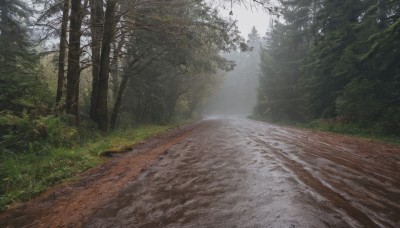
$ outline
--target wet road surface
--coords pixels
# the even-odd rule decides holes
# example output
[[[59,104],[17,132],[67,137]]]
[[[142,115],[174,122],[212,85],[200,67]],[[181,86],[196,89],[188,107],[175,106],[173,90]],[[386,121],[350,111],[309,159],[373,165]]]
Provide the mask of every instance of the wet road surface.
[[[189,129],[157,141],[146,143],[138,149],[87,173],[75,184],[44,194],[23,208],[0,215],[0,223],[7,227],[80,227],[283,227],[400,227],[400,147],[371,141],[332,134],[277,126],[239,118],[215,118],[202,121]],[[53,194],[61,197],[52,199]]]
[[[400,148],[386,146],[382,144],[335,135],[275,126],[249,120],[232,118],[232,119],[211,119],[185,139],[171,148],[142,174],[137,181],[126,187],[115,200],[101,208],[85,222],[85,226],[90,227],[378,227],[400,227]]]

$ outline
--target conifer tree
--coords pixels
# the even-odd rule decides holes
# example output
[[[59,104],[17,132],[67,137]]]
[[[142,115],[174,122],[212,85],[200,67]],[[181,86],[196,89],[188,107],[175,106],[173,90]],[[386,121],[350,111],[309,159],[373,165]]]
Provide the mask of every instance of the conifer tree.
[[[283,22],[276,21],[267,35],[264,46],[261,51],[261,68],[260,87],[258,97],[259,101],[255,109],[256,115],[263,119],[274,121],[297,121],[305,119],[307,115],[307,111],[305,105],[305,92],[303,86],[303,76],[301,70],[301,66],[306,64],[306,55],[309,49],[311,38],[310,34],[313,18],[312,5],[313,1],[309,0],[304,0],[300,1],[281,1],[283,8],[282,10]]]
[[[35,91],[35,87],[37,84],[37,79],[35,74],[36,64],[38,59],[32,48],[32,45],[29,39],[29,34],[28,27],[30,23],[29,16],[32,11],[25,1],[17,0],[0,0],[0,111],[7,110],[14,112],[16,114],[21,113],[24,109],[33,107],[34,96],[32,96]]]

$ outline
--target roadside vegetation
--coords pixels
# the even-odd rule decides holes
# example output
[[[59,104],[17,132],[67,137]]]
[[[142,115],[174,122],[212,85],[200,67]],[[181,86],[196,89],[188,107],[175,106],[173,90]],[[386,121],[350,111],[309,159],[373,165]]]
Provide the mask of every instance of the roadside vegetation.
[[[257,118],[253,115],[249,115],[247,118],[249,119],[276,124],[282,126],[286,126],[304,129],[310,129],[319,131],[330,132],[345,135],[358,137],[372,140],[394,144],[400,144],[400,136],[393,134],[388,134],[386,130],[381,127],[382,126],[377,125],[373,127],[364,128],[356,124],[352,123],[345,123],[341,122],[336,119],[325,119],[327,118],[318,119],[308,122],[299,122],[285,121],[273,122],[268,120]]]
[[[321,131],[331,132],[341,134],[353,136],[384,142],[395,144],[400,144],[400,136],[393,134],[387,134],[385,129],[378,125],[374,127],[367,128],[363,128],[356,124],[350,123],[341,123],[334,120],[322,119],[318,119],[320,120],[315,120],[308,123],[304,123],[288,124],[289,125],[298,127],[303,128],[313,129]]]
[[[127,129],[121,129],[106,135],[103,135],[90,128],[78,129],[65,126],[60,118],[52,117],[44,121],[48,126],[48,138],[28,143],[26,150],[19,153],[7,152],[3,152],[0,156],[0,211],[4,210],[11,204],[28,200],[43,191],[63,181],[75,178],[80,173],[88,169],[101,164],[107,160],[104,153],[109,152],[117,153],[122,152],[139,142],[168,130],[176,126],[175,124],[163,125],[142,125]]]

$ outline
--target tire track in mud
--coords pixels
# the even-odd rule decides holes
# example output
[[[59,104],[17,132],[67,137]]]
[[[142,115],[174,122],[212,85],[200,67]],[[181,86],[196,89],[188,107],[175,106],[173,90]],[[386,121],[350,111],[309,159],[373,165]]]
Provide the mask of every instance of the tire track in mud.
[[[346,223],[340,218],[336,217],[337,213],[328,208],[319,209],[320,205],[314,206],[315,201],[297,187],[294,179],[281,168],[277,162],[264,159],[252,146],[244,133],[228,122],[219,121],[209,121],[208,127],[200,129],[177,145],[173,147],[167,155],[162,156],[160,162],[155,163],[134,183],[120,194],[112,204],[106,205],[90,218],[84,226],[91,227],[140,227],[144,228],[165,227],[282,227],[320,227],[332,225],[339,227],[344,227]],[[322,215],[321,218],[315,215]]]
[[[288,135],[281,137],[276,137],[276,132],[269,132],[266,137],[253,129],[249,130],[245,127],[237,130],[240,132],[247,133],[248,139],[256,143],[256,145],[263,148],[261,153],[264,158],[273,160],[287,172],[290,172],[296,176],[295,181],[311,188],[315,192],[331,203],[335,208],[332,208],[339,213],[342,209],[350,218],[367,227],[377,227],[377,225],[365,214],[357,208],[352,205],[346,198],[323,183],[317,178],[312,175],[309,171],[304,168],[304,163],[302,164],[285,155],[287,151],[277,147],[283,143],[288,143],[288,146],[292,140]],[[346,220],[351,224],[357,225],[356,224],[348,219]],[[279,138],[279,142],[276,142],[277,138]],[[296,135],[294,138],[298,138]]]
[[[97,168],[92,169],[82,174],[78,180],[71,183],[67,183],[50,190],[42,194],[36,198],[20,207],[9,210],[0,215],[0,227],[81,227],[85,219],[97,209],[111,200],[127,185],[132,182],[158,157],[166,152],[170,147],[179,142],[191,134],[194,129],[201,127],[201,124],[194,124],[181,129],[175,130],[146,141],[136,146],[133,151],[114,158],[108,162]]]
[[[283,160],[286,165],[303,183],[312,188],[319,194],[324,197],[328,200],[337,208],[342,209],[350,216],[364,226],[369,227],[377,227],[378,225],[368,217],[365,213],[361,211],[356,207],[352,205],[350,201],[349,201],[339,193],[333,190],[324,184],[305,169],[304,169],[302,165],[289,158],[282,153],[282,151],[276,151],[276,148],[271,147],[267,144],[263,144],[270,150],[267,151],[274,154]]]
[[[309,132],[296,129],[285,128],[268,125],[270,132],[267,136],[253,132],[249,132],[249,137],[253,138],[255,142],[266,147],[265,153],[272,153],[282,161],[297,177],[304,184],[310,187],[319,194],[331,202],[333,206],[343,211],[359,224],[365,227],[377,227],[381,226],[390,227],[395,227],[399,224],[400,206],[398,200],[400,199],[399,188],[399,178],[396,179],[398,168],[396,164],[388,166],[384,166],[362,160],[362,156],[357,155],[357,151],[347,152],[347,154],[331,145],[320,142],[324,145],[322,148],[316,146],[312,143],[306,144],[302,139],[312,136]],[[318,159],[325,159],[329,162],[327,167],[319,167]],[[353,179],[358,176],[359,180],[365,182],[362,186],[356,186]],[[342,172],[348,172],[353,174],[347,175]],[[380,174],[374,173],[381,170]],[[369,179],[364,177],[369,174]],[[318,173],[318,177],[313,174]]]
[[[225,144],[224,135],[220,135],[220,123],[215,121],[208,121],[208,124],[170,149],[168,153],[160,157],[159,161],[151,166],[145,171],[137,181],[120,193],[115,201],[99,209],[97,213],[92,216],[85,225],[85,227],[147,227],[151,228],[158,227],[212,227],[216,227],[224,221],[232,216],[236,201],[245,198],[241,195],[228,195],[227,192],[236,191],[238,187],[238,177],[243,178],[246,174],[243,170],[236,173],[241,164],[233,155],[237,154],[233,145]],[[211,219],[207,214],[212,211],[222,217]],[[215,148],[223,149],[223,152],[214,154]],[[209,218],[205,221],[201,221],[205,217]],[[224,207],[227,203],[230,207]]]
[[[319,153],[319,151],[309,147],[297,154],[299,160],[307,162],[305,164],[301,164],[302,168],[307,167],[306,171],[310,170],[309,174],[318,165],[317,161],[312,162],[309,159],[311,155],[319,159],[325,159],[327,166],[319,167],[314,171],[319,174],[321,183],[327,186],[335,192],[339,192],[350,204],[357,208],[373,220],[378,226],[392,227],[396,227],[398,223],[389,221],[395,221],[400,212],[399,202],[400,196],[399,180],[395,181],[395,177],[399,174],[392,173],[389,166],[386,170],[380,169],[377,164],[366,163],[362,160],[347,160],[344,154],[332,150],[332,154],[326,153]],[[381,214],[376,213],[378,210]]]

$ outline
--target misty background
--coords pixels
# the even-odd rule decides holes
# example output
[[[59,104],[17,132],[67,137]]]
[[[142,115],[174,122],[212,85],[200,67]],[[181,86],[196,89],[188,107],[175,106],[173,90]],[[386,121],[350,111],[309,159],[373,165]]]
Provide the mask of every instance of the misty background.
[[[221,72],[223,78],[220,87],[207,101],[202,110],[203,116],[216,115],[234,115],[247,116],[252,114],[253,109],[257,102],[257,89],[259,85],[260,63],[260,54],[262,37],[265,36],[270,24],[271,16],[262,8],[257,5],[253,5],[241,3],[232,5],[228,4],[219,4],[213,1],[208,1],[211,6],[217,6],[220,11],[220,15],[228,20],[233,20],[235,21],[242,36],[246,38],[248,45],[253,49],[249,52],[242,52],[238,51],[222,54],[226,59],[235,61],[236,65],[233,71],[225,72]],[[232,10],[232,15],[229,14]]]
[[[209,100],[206,104],[203,111],[203,115],[207,116],[210,115],[237,115],[246,116],[251,115],[253,108],[256,104],[257,100],[257,89],[259,85],[259,76],[260,72],[259,68],[260,60],[261,38],[255,26],[254,26],[247,38],[248,40],[248,45],[253,49],[249,52],[243,52],[237,51],[225,54],[224,57],[229,60],[235,61],[236,65],[233,71],[226,72],[220,87],[215,94],[211,96]]]

